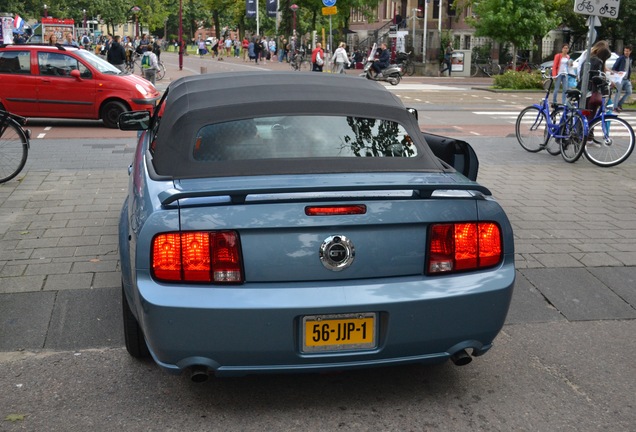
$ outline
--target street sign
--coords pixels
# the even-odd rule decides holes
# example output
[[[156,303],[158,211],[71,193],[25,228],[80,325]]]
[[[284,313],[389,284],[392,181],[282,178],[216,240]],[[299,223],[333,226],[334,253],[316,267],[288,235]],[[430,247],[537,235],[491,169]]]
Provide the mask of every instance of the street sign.
[[[575,0],[574,8],[574,12],[581,14],[609,18],[617,18],[620,4],[620,0]]]
[[[337,13],[337,7],[335,6],[332,6],[328,7],[323,7],[322,10],[322,14],[325,16],[332,15],[336,15]]]
[[[335,6],[336,2],[336,0],[322,0],[322,4],[323,2],[324,6],[329,7]]]

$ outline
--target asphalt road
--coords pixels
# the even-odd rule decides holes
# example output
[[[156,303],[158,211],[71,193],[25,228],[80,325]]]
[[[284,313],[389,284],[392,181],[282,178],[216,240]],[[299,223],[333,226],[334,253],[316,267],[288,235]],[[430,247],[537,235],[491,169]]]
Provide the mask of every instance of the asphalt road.
[[[205,384],[193,385],[186,376],[169,376],[151,362],[140,362],[129,357],[123,346],[116,234],[117,217],[128,181],[126,170],[134,149],[134,134],[108,130],[93,122],[33,121],[34,138],[26,169],[16,180],[0,186],[0,431],[171,430],[398,431],[633,431],[636,424],[636,261],[636,158],[610,170],[596,167],[584,160],[571,165],[546,153],[528,154],[515,142],[513,120],[520,108],[542,96],[535,94],[495,94],[472,88],[484,84],[470,80],[411,78],[391,90],[420,111],[420,122],[427,131],[459,137],[472,143],[480,159],[479,181],[489,188],[506,209],[515,230],[517,282],[508,321],[490,353],[459,369],[450,363],[433,367],[413,366],[319,375],[284,375],[212,380]],[[186,67],[191,74],[205,64],[208,70],[247,66],[240,64],[187,58]],[[177,57],[167,55],[163,61],[175,63]],[[170,78],[184,73],[172,68]]]

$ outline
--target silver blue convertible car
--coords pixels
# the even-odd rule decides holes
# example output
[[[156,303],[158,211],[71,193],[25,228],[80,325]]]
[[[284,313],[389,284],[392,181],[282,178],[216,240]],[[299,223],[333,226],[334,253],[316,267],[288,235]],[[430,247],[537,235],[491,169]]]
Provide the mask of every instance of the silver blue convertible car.
[[[135,112],[122,113],[118,124],[124,130],[143,130],[130,170],[129,191],[121,212],[119,232],[126,348],[133,357],[151,356],[162,368],[174,372],[188,371],[196,382],[210,377],[268,373],[329,371],[411,363],[453,362],[463,366],[490,349],[505,320],[511,299],[515,276],[512,228],[505,213],[486,188],[476,183],[477,159],[471,147],[463,142],[420,132],[416,113],[378,83],[355,77],[314,74],[249,72],[192,76],[172,82],[154,114]]]

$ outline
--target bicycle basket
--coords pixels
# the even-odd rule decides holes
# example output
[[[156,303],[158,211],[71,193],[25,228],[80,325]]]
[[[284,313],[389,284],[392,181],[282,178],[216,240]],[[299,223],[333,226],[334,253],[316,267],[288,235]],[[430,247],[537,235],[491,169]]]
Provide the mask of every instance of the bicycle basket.
[[[396,54],[396,61],[401,62],[407,59],[408,57],[408,55],[406,53],[400,52]]]

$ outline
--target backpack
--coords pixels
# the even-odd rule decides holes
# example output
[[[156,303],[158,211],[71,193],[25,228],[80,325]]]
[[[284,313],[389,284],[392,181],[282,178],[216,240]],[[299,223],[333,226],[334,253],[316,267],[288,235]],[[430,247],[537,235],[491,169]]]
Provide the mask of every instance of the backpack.
[[[141,65],[142,69],[147,69],[151,68],[151,62],[150,55],[144,55],[142,56]]]

